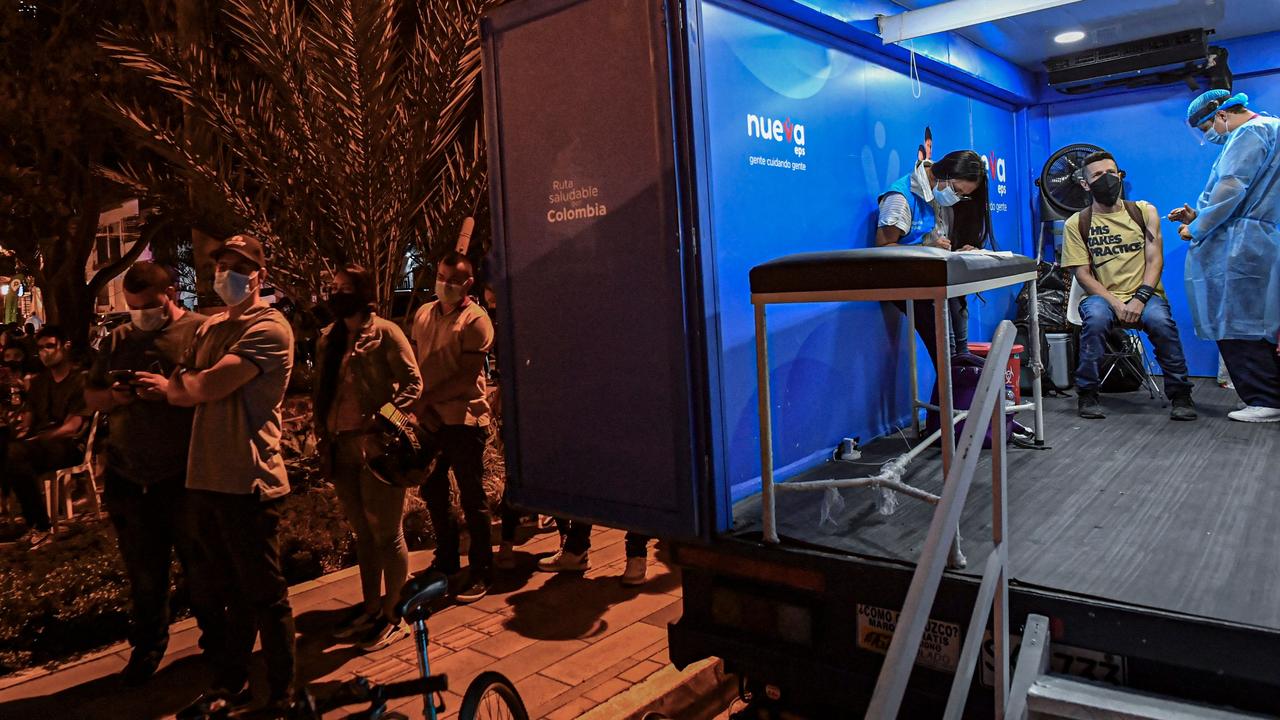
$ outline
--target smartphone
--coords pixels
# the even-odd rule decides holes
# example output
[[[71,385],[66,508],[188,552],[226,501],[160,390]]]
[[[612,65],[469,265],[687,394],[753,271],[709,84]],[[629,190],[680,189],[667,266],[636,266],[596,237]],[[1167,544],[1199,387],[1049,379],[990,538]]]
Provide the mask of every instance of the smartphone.
[[[112,370],[109,374],[113,384],[120,384],[125,385],[133,383],[136,379],[136,372],[132,370]]]

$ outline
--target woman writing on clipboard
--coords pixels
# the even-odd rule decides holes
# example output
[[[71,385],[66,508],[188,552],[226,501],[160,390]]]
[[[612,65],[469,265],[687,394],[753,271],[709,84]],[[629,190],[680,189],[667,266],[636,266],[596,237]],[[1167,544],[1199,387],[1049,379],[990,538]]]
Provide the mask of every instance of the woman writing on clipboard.
[[[932,164],[927,161],[918,163],[912,173],[897,180],[879,198],[879,211],[876,235],[876,246],[921,245],[948,250],[965,251],[979,249],[993,241],[989,207],[987,173],[982,157],[972,150],[953,151]],[[967,353],[968,312],[966,298],[958,297],[948,301],[951,324],[951,354]],[[915,301],[916,327],[935,365],[937,361],[935,342],[934,313],[932,301]],[[895,306],[905,313],[905,302],[894,302]]]

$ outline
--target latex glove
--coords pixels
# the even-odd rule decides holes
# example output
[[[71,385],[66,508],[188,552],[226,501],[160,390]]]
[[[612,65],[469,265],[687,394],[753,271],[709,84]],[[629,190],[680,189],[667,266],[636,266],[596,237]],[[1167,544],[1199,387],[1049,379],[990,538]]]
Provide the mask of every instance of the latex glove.
[[[1197,216],[1197,212],[1188,205],[1184,203],[1183,207],[1175,209],[1168,214],[1167,218],[1171,221],[1187,224],[1195,220]]]

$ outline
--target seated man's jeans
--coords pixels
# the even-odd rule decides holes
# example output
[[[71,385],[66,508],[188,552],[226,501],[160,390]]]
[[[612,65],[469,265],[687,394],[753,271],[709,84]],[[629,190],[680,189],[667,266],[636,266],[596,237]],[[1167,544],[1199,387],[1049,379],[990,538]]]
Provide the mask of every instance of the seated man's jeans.
[[[1165,393],[1171,398],[1190,394],[1193,386],[1189,380],[1187,366],[1178,331],[1167,301],[1158,295],[1152,297],[1143,310],[1139,323],[1155,348],[1156,358],[1163,372]],[[1105,351],[1105,339],[1117,319],[1109,303],[1102,296],[1089,296],[1082,301],[1079,308],[1082,324],[1079,353],[1079,363],[1076,374],[1076,386],[1079,391],[1096,391],[1099,387],[1100,364]]]

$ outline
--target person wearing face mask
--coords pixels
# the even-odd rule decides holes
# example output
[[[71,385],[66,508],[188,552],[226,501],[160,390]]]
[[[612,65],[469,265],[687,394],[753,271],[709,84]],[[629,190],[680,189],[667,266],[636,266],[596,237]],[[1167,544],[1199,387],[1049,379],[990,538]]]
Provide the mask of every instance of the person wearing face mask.
[[[421,307],[414,315],[411,332],[425,388],[416,405],[415,414],[425,429],[434,432],[441,456],[421,489],[437,535],[438,546],[433,564],[434,568],[454,578],[460,575],[459,529],[450,509],[449,469],[453,468],[470,537],[469,570],[466,582],[458,583],[454,598],[464,604],[484,598],[491,581],[493,561],[490,533],[490,511],[482,482],[484,452],[492,416],[486,398],[485,356],[494,343],[494,328],[486,312],[467,295],[474,282],[473,264],[461,253],[451,252],[438,262],[435,289],[437,299]]]
[[[920,245],[947,250],[967,251],[977,249],[993,242],[988,197],[988,175],[981,156],[972,150],[950,152],[935,163],[924,162],[917,164],[914,172],[897,180],[878,198],[879,210],[875,241],[877,246]],[[951,354],[967,353],[968,309],[966,299],[960,296],[947,301],[951,324]],[[935,365],[937,361],[933,306],[931,301],[917,301],[915,305],[916,327]],[[894,302],[895,306],[905,313],[906,303]]]
[[[336,321],[322,330],[318,342],[313,421],[319,444],[322,473],[334,486],[346,516],[355,533],[363,602],[352,611],[335,636],[367,651],[380,649],[407,635],[394,610],[408,573],[408,552],[402,525],[407,488],[384,484],[371,473],[366,461],[366,443],[377,441],[376,418],[381,408],[388,403],[408,413],[422,391],[422,380],[409,341],[399,326],[374,313],[375,291],[373,274],[357,265],[348,265],[335,272],[326,306]]]
[[[34,548],[48,541],[51,525],[38,478],[44,473],[78,464],[84,457],[83,441],[89,427],[87,410],[84,404],[84,374],[71,362],[71,346],[66,333],[56,326],[49,325],[38,331],[36,341],[42,370],[30,379],[27,405],[17,425],[17,432],[12,432],[0,456],[0,475],[5,476],[13,493],[17,496],[28,526],[27,534],[16,542],[26,541]]]
[[[1223,146],[1194,209],[1186,204],[1169,214],[1169,220],[1181,223],[1179,236],[1190,243],[1186,256],[1185,281],[1197,336],[1216,342],[1236,390],[1246,407],[1227,414],[1229,419],[1245,422],[1280,422],[1280,119],[1251,112],[1247,95],[1219,89],[1203,93],[1188,106],[1187,123],[1201,132],[1208,143]]]
[[[246,704],[249,662],[256,636],[260,636],[267,672],[267,704],[262,716],[282,717],[292,701],[295,677],[295,632],[287,585],[281,566],[278,531],[282,500],[290,491],[280,444],[282,429],[282,405],[293,361],[293,336],[287,320],[260,297],[267,270],[262,243],[250,235],[234,235],[212,253],[216,266],[214,289],[227,308],[201,324],[173,374],[139,371],[134,382],[140,395],[164,394],[172,406],[195,407],[186,475],[188,532],[198,540],[191,567],[214,592],[215,626],[225,629],[222,643],[206,650],[214,670],[212,685],[177,717],[202,717]]]
[[[1191,396],[1192,388],[1182,345],[1161,281],[1164,258],[1158,211],[1148,202],[1122,200],[1124,176],[1111,153],[1100,151],[1085,157],[1079,184],[1091,193],[1092,205],[1068,218],[1064,226],[1063,268],[1073,268],[1077,282],[1087,295],[1078,306],[1082,324],[1076,381],[1078,393],[1078,413],[1082,418],[1101,419],[1105,417],[1099,399],[1100,365],[1107,336],[1115,325],[1143,328],[1153,345],[1164,376],[1164,388],[1171,402],[1171,419],[1186,421],[1198,417]]]
[[[109,429],[105,443],[104,499],[130,583],[130,660],[120,674],[126,687],[143,684],[154,674],[168,645],[170,568],[175,549],[188,584],[193,612],[204,635],[200,644],[207,649],[218,643],[217,612],[207,606],[216,592],[201,586],[202,575],[190,571],[195,541],[184,529],[186,467],[193,413],[192,409],[171,405],[163,393],[134,385],[130,380],[137,370],[171,374],[207,317],[186,311],[176,301],[176,281],[170,269],[145,260],[132,265],[121,279],[131,321],[116,328],[103,341],[86,381],[85,402],[89,409],[106,415]]]

